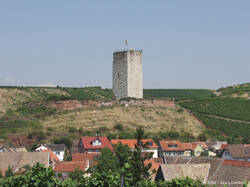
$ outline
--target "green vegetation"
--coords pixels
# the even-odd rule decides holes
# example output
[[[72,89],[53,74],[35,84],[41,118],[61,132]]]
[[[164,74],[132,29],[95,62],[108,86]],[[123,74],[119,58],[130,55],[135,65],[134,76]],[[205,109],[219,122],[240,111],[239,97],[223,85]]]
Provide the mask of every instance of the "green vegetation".
[[[223,134],[227,135],[228,140],[232,141],[230,142],[232,143],[237,142],[239,143],[244,141],[245,144],[246,142],[247,138],[249,143],[250,139],[249,141],[250,133],[250,124],[242,123],[238,122],[234,122],[216,118],[211,117],[198,114],[199,119],[202,120],[207,127],[214,129]],[[225,136],[224,139],[223,138],[222,136],[215,132],[216,133],[207,132],[209,133],[205,133],[210,137],[217,139],[217,140],[226,140]],[[234,140],[232,140],[232,137],[234,137]]]
[[[42,128],[41,124],[37,121],[31,121],[19,120],[5,121],[2,119],[0,119],[0,134],[14,133],[21,132],[29,130],[40,128],[40,129]]]
[[[144,98],[175,98],[175,100],[185,100],[201,98],[206,97],[213,97],[214,95],[212,91],[207,89],[145,89],[143,90]]]
[[[250,92],[250,83],[246,83],[244,84],[237,85],[235,86],[231,86],[223,88],[221,88],[216,91],[221,92],[225,95],[236,93]]]
[[[65,144],[69,149],[72,145],[72,141],[67,137],[61,137],[59,138],[55,138],[54,140],[54,144]]]
[[[52,115],[56,113],[56,109],[50,108],[43,106],[27,106],[23,105],[19,107],[18,107],[16,111],[18,113],[24,117],[24,116],[30,119],[41,119],[47,116]]]
[[[186,108],[190,110],[195,113],[199,113],[203,114],[219,116],[227,118],[241,120],[246,121],[250,121],[250,100],[248,100],[241,98],[227,98],[223,97],[221,98],[202,99],[186,102],[180,103],[181,106]]]
[[[121,177],[118,172],[114,172],[108,171],[104,176],[99,173],[95,173],[88,177],[81,177],[84,173],[80,171],[76,171],[71,173],[66,179],[62,180],[59,173],[57,178],[56,175],[52,168],[53,167],[46,168],[40,164],[35,164],[32,168],[28,166],[24,167],[22,173],[14,173],[11,169],[7,170],[7,175],[4,177],[0,175],[0,186],[7,187],[25,186],[26,187],[42,186],[46,187],[46,186],[69,187],[80,187],[78,186],[87,187],[120,187],[121,185]],[[195,181],[189,177],[182,179],[174,179],[171,181],[167,181],[153,182],[148,180],[138,181],[137,184],[129,185],[126,183],[124,183],[124,187],[129,186],[134,187],[132,186],[141,187],[185,187],[207,187],[207,185],[202,184],[200,180]]]
[[[87,87],[83,88],[62,88],[71,95],[73,99],[83,100],[87,100],[108,99],[112,99],[112,90],[110,89],[101,89],[101,87]]]
[[[152,158],[152,154],[142,154],[142,149],[146,149],[147,145],[142,143],[141,139],[144,138],[144,131],[142,127],[139,127],[136,132],[137,142],[135,146],[136,151],[131,151],[127,145],[120,144],[116,145],[113,152],[107,148],[102,150],[102,154],[99,155],[96,160],[98,164],[90,168],[87,172],[91,174],[84,177],[83,178],[84,172],[78,171],[72,172],[66,179],[62,179],[59,173],[57,179],[55,173],[51,167],[45,169],[41,164],[36,164],[31,169],[28,165],[21,169],[22,173],[18,172],[14,174],[11,169],[7,170],[6,177],[0,177],[0,186],[12,187],[19,186],[25,186],[29,187],[38,186],[78,187],[78,186],[89,187],[93,187],[97,186],[108,187],[130,186],[139,187],[184,187],[182,186],[191,187],[207,187],[200,181],[195,181],[189,178],[181,179],[174,179],[171,181],[152,182],[150,169],[152,165],[151,163],[145,165],[145,161]]]

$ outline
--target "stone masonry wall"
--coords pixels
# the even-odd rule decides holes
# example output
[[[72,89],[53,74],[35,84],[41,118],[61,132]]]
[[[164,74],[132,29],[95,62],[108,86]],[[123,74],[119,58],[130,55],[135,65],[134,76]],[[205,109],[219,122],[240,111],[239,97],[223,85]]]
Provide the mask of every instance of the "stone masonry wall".
[[[115,96],[118,99],[127,97],[127,53],[121,52],[116,52],[114,53],[113,54],[113,81],[112,85],[113,85],[112,89]]]
[[[117,99],[129,97],[138,98],[143,98],[143,83],[142,62],[142,51],[138,51],[130,50],[131,51],[114,52],[113,55],[113,92],[116,98]]]
[[[128,53],[127,51],[128,57],[128,97],[139,98],[143,98],[143,81],[142,62],[142,52],[140,51],[129,51]]]

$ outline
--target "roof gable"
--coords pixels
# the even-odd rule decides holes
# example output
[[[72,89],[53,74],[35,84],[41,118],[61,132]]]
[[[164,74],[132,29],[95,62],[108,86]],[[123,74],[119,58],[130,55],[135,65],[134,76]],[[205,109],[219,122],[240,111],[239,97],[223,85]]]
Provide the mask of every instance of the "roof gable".
[[[88,168],[88,163],[86,162],[80,162],[68,161],[66,162],[56,162],[54,167],[54,171],[59,172],[72,172],[78,170],[82,171],[86,171]]]
[[[84,148],[87,149],[97,149],[110,148],[108,149],[113,150],[112,146],[107,138],[108,137],[93,137],[85,136],[87,137],[82,137],[81,140],[82,143]],[[93,143],[94,141],[94,145]]]
[[[249,146],[239,145],[227,145],[229,146],[225,149],[229,149],[228,150],[231,154],[233,158],[250,158],[250,148]]]
[[[195,180],[200,180],[204,183],[206,183],[209,172],[210,166],[210,164],[205,163],[207,164],[164,164],[160,165],[164,178],[166,181],[171,180],[175,178],[182,178],[189,177]]]
[[[190,143],[182,143],[179,141],[160,141],[160,145],[163,151],[180,151],[191,150],[192,148],[192,144]]]
[[[129,148],[134,149],[136,144],[137,144],[137,139],[112,139],[111,142],[112,144],[116,144],[120,143],[124,145],[128,145]],[[147,147],[150,149],[157,149],[158,147],[155,142],[151,139],[142,139],[143,144],[147,144]]]
[[[48,152],[7,152],[3,152],[1,153],[0,154],[0,170],[2,170],[8,168],[9,166],[15,169],[18,169],[24,166],[24,165],[28,165],[32,166],[36,164],[38,162],[42,164],[46,167],[50,166],[49,165],[49,160],[50,156]]]

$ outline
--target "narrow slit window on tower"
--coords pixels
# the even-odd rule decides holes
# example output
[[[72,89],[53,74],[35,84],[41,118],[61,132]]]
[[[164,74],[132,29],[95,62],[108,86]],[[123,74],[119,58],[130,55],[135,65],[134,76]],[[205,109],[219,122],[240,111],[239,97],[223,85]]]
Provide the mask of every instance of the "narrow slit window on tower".
[[[118,71],[117,76],[119,79],[119,73]]]

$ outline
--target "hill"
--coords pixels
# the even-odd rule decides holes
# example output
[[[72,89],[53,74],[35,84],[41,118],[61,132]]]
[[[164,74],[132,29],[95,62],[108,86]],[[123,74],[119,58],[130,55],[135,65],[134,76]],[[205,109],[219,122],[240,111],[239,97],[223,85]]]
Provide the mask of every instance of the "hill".
[[[195,99],[179,103],[179,105],[187,109],[195,115],[209,128],[214,129],[215,133],[209,135],[217,139],[227,140],[231,143],[240,143],[238,142],[246,143],[250,143],[250,102],[249,98],[250,88],[250,82],[245,84],[237,85],[224,88],[221,88],[216,91],[216,97],[209,98]],[[225,137],[219,135],[224,133]]]
[[[217,91],[202,89],[144,89],[145,98],[175,98],[177,104],[177,108],[167,108],[156,106],[135,106],[125,107],[118,104],[110,106],[102,107],[98,105],[99,100],[108,102],[113,100],[112,90],[99,87],[71,88],[11,87],[0,87],[0,139],[7,141],[12,141],[13,136],[22,136],[38,142],[51,140],[56,137],[65,136],[73,140],[83,135],[90,134],[94,135],[97,131],[110,137],[115,137],[126,138],[133,137],[133,133],[137,125],[143,125],[149,137],[156,138],[178,139],[188,141],[197,139],[226,140],[232,143],[236,143],[240,142],[249,143],[250,131],[250,104],[248,98],[250,83],[236,86],[218,89]],[[86,104],[90,107],[82,107],[82,103]]]
[[[96,104],[98,100],[107,101],[112,100],[112,93],[110,89],[102,89],[99,87],[77,88],[37,88],[31,87],[27,88],[19,87],[2,87],[0,90],[0,109],[1,113],[0,120],[0,139],[7,141],[11,141],[21,136],[27,142],[41,142],[51,140],[57,137],[65,136],[73,140],[83,135],[94,135],[97,131],[110,137],[131,138],[137,126],[143,125],[149,137],[170,137],[190,141],[198,137],[205,130],[205,126],[191,114],[183,110],[178,107],[174,108],[166,108],[158,106],[133,106],[125,107],[118,104],[111,106],[102,107]],[[83,103],[91,107],[77,107]],[[73,105],[69,107],[61,107],[61,105]]]
[[[229,95],[234,96],[231,94],[235,94],[235,96],[240,95],[238,96],[246,94],[248,95],[245,97],[250,97],[249,95],[250,91],[250,83],[246,83],[244,84],[236,85],[223,88],[225,87],[223,87],[217,90],[217,92],[222,94],[223,95]]]
[[[144,89],[144,98],[175,98],[176,101],[185,100],[201,98],[208,97],[213,97],[214,95],[213,91],[212,90],[204,89]]]

